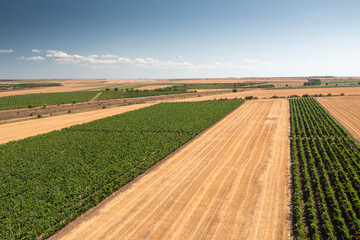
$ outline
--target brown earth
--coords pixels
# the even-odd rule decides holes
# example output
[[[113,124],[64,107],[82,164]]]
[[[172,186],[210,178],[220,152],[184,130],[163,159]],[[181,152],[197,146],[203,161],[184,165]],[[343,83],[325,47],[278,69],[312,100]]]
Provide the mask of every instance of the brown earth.
[[[132,182],[68,225],[50,239],[213,239],[290,239],[289,207],[290,196],[289,189],[289,109],[288,100],[280,100],[268,100],[248,101],[194,140]]]
[[[208,78],[206,79],[193,79],[173,80],[170,82],[175,83],[229,83],[248,82],[256,82],[260,81],[262,82],[266,81],[267,82],[295,82],[299,81],[302,83],[307,81],[307,78]]]
[[[280,89],[272,90],[256,89],[246,90],[239,92],[234,92],[222,94],[212,95],[194,98],[189,98],[185,100],[172,100],[175,101],[200,101],[216,99],[223,98],[233,99],[234,98],[244,98],[247,96],[256,96],[259,98],[271,98],[272,96],[287,97],[291,95],[297,95],[301,96],[306,93],[312,95],[316,94],[320,94],[327,95],[329,92],[333,95],[340,95],[342,92],[346,95],[360,95],[360,87],[339,87],[337,88],[311,88],[289,89]]]
[[[55,130],[59,130],[63,128],[78,124],[80,124],[102,118],[138,109],[156,104],[154,103],[145,103],[143,104],[139,104],[99,110],[84,112],[75,114],[71,114],[47,118],[43,118],[26,121],[4,124],[0,125],[0,144],[2,144],[10,141],[22,139],[27,137],[45,133]]]
[[[47,87],[27,89],[20,90],[4,91],[0,91],[0,97],[7,96],[28,94],[35,93],[58,92],[86,91],[92,91],[104,89],[108,87],[118,87],[131,84],[157,84],[162,83],[166,85],[170,83],[233,83],[251,81],[261,81],[278,82],[280,83],[275,83],[277,87],[286,86],[282,84],[287,84],[290,86],[298,86],[298,84],[302,85],[303,81],[304,82],[308,80],[305,78],[242,78],[238,79],[228,78],[223,79],[203,79],[191,80],[171,81],[168,79],[82,79],[48,80],[41,80],[41,82],[57,82],[62,84],[64,86],[52,87]],[[1,82],[4,83],[19,83],[22,81],[10,81],[8,82]],[[38,82],[34,80],[30,82]],[[149,87],[145,89],[149,89],[150,85]]]
[[[33,88],[29,89],[6,91],[0,91],[0,97],[7,96],[28,94],[35,93],[41,93],[62,92],[85,91],[92,91],[99,90],[107,88],[110,84],[113,85],[120,84],[117,86],[122,86],[127,84],[142,83],[157,83],[167,81],[169,81],[166,79],[110,79],[69,79],[65,80],[57,80],[41,81],[44,82],[58,82],[64,86],[51,87]],[[16,83],[20,83],[17,80]],[[14,81],[10,83],[15,83]]]
[[[149,86],[145,86],[137,88],[135,89],[144,90],[152,90],[160,88],[172,87],[172,85],[147,85]]]
[[[348,131],[352,133],[355,138],[360,142],[360,96],[346,96],[342,97],[316,98],[329,112],[332,116],[336,118]]]
[[[154,96],[140,97],[135,98],[113,99],[96,101],[82,102],[73,104],[49,105],[45,108],[41,106],[33,108],[13,109],[0,111],[0,121],[6,121],[15,119],[32,118],[36,118],[38,115],[45,116],[67,113],[69,111],[73,113],[76,112],[86,111],[98,109],[105,107],[117,107],[123,105],[143,103],[147,102],[162,101],[166,101],[170,99],[174,99],[195,98],[193,97],[221,94],[228,92],[231,92],[231,90],[219,90],[215,92],[211,91],[207,91],[199,93],[189,93],[175,94]]]

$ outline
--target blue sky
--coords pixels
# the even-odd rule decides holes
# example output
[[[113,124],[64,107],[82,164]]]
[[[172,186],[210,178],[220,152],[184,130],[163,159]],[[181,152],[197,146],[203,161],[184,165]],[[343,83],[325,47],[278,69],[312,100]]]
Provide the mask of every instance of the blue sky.
[[[360,0],[314,0],[310,1],[280,0],[254,0],[248,1],[230,0],[62,0],[0,0],[0,79],[9,78],[180,78],[205,77],[307,76],[312,75],[360,76]]]

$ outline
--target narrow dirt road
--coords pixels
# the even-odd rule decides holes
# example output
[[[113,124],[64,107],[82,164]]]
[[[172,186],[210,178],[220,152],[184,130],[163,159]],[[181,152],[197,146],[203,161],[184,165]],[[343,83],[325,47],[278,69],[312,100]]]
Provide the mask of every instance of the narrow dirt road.
[[[213,239],[288,239],[290,234],[288,218],[290,197],[289,186],[289,107],[287,99],[248,101],[186,146],[128,185],[114,194],[67,226],[50,239]]]
[[[26,121],[4,124],[0,125],[0,144],[2,144],[10,141],[17,140],[32,136],[49,132],[55,130],[59,130],[63,128],[92,121],[98,119],[138,109],[156,104],[154,103],[143,103],[145,104],[140,104],[117,107],[106,109],[97,110],[79,113],[57,116],[46,118],[35,119]]]
[[[335,118],[343,125],[344,125],[347,130],[352,133],[355,138],[360,142],[360,96],[344,96],[346,97],[326,98],[317,98],[318,101],[329,111],[331,115]]]

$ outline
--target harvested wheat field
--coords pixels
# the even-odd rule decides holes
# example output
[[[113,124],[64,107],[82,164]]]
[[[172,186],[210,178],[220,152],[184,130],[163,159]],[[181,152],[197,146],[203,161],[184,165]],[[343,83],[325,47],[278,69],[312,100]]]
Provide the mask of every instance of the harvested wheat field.
[[[247,96],[252,96],[260,98],[271,98],[272,96],[287,97],[293,95],[297,95],[301,96],[304,94],[311,94],[309,95],[319,94],[328,95],[326,94],[339,95],[343,93],[346,95],[360,95],[360,87],[340,87],[336,88],[316,88],[282,89],[276,89],[272,90],[272,89],[267,90],[261,89],[254,89],[236,92],[215,95],[183,99],[179,100],[171,100],[174,101],[200,101],[217,99],[224,98],[230,98],[228,99],[237,98],[244,98]]]
[[[26,121],[4,124],[0,125],[0,132],[2,133],[0,136],[0,144],[15,140],[23,139],[24,138],[57,130],[74,125],[89,122],[94,120],[111,116],[153,105],[154,103],[145,103],[143,104],[139,104],[126,106],[116,107],[108,109],[104,109],[84,112],[51,117],[47,118],[43,118]]]
[[[289,105],[287,100],[268,100],[248,101],[174,154],[154,167],[127,186],[114,194],[70,224],[52,237],[52,239],[286,239],[290,238],[289,207],[290,196],[289,189]]]
[[[303,78],[299,77],[300,78],[294,77],[291,77],[287,78],[217,78],[197,79],[172,79],[171,82],[176,83],[184,83],[182,84],[191,83],[228,83],[249,82],[270,82],[268,83],[275,82],[286,82],[284,83],[298,82],[302,83],[307,81],[307,78]]]
[[[360,96],[347,96],[343,97],[316,98],[330,113],[334,117],[343,125],[345,126],[348,131],[352,133],[355,138],[360,141]]]

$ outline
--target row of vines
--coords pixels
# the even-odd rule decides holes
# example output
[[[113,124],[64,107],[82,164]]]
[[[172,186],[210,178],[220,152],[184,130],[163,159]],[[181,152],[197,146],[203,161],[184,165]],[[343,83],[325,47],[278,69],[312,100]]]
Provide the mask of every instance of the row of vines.
[[[168,88],[159,89],[151,90],[131,90],[105,91],[96,99],[100,100],[117,99],[125,98],[144,97],[150,96],[167,95],[172,94],[187,93],[187,89],[181,88],[177,89],[177,88],[168,87]]]
[[[67,92],[45,93],[41,93],[21,95],[8,96],[4,97],[0,97],[0,110],[13,109],[24,108],[50,105],[70,103],[81,102],[85,102],[91,100],[99,92],[91,91],[80,91],[76,92]]]
[[[360,147],[341,125],[337,123],[317,101],[312,98],[290,99],[291,133],[292,185],[293,224],[294,234],[297,239],[360,239]]]
[[[242,100],[218,100],[214,101],[174,103],[164,103],[69,128],[0,145],[0,239],[43,239],[49,236],[90,208],[127,183],[178,148],[241,104]]]

